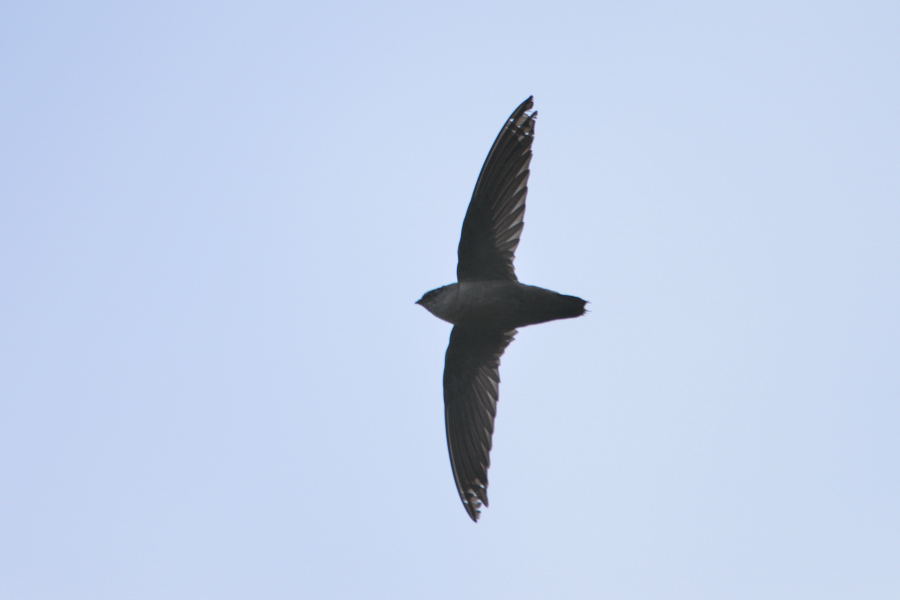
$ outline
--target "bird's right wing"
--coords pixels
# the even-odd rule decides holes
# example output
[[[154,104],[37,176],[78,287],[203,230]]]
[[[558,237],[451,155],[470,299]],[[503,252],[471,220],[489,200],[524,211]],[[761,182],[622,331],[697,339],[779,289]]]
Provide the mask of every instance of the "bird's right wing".
[[[457,277],[459,281],[476,280],[517,280],[513,264],[514,256],[524,224],[524,216],[535,123],[537,112],[527,113],[533,106],[533,98],[529,97],[510,115],[497,137],[487,157],[480,173],[463,223],[458,251]]]
[[[458,493],[466,511],[474,521],[478,521],[481,505],[487,506],[488,471],[499,388],[499,371],[500,357],[514,338],[515,330],[501,332],[454,326],[446,354],[443,382],[444,390],[446,431],[450,460]]]

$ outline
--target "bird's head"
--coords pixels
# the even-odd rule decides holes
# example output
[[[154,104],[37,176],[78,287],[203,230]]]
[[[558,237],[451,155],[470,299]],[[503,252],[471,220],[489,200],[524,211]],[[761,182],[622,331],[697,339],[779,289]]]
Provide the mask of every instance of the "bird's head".
[[[450,284],[427,292],[416,302],[431,313],[439,318],[449,322],[453,322],[453,316],[455,312],[454,301],[456,295],[451,291],[457,289],[457,284]]]
[[[415,303],[420,305],[430,311],[434,308],[437,303],[439,297],[444,288],[440,288],[434,289],[427,292],[418,300]]]

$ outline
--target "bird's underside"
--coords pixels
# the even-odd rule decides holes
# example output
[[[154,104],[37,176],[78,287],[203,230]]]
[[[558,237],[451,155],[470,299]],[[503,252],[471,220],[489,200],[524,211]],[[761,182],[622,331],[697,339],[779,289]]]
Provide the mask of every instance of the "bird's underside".
[[[551,320],[579,316],[584,313],[585,300],[517,282],[513,262],[523,225],[536,112],[530,112],[534,102],[530,96],[509,117],[497,137],[484,163],[464,220],[458,251],[457,283],[427,292],[418,302],[435,315],[454,324],[446,354],[443,380],[447,442],[455,483],[464,508],[474,521],[478,520],[482,505],[487,506],[488,469],[499,390],[499,368],[500,358],[519,327]]]

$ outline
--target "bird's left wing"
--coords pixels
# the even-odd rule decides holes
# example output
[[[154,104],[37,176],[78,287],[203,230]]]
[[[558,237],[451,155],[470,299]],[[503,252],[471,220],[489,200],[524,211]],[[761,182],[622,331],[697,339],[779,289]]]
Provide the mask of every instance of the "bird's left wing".
[[[485,331],[480,329],[454,326],[446,354],[443,382],[444,391],[446,431],[450,460],[457,489],[465,509],[474,522],[478,520],[481,505],[487,506],[488,471],[499,388],[499,365],[501,356],[514,337],[515,331]]]
[[[514,269],[513,260],[523,226],[527,188],[537,112],[528,112],[533,106],[533,98],[529,97],[517,107],[504,124],[487,156],[479,176],[463,223],[458,251],[457,277],[459,281],[476,280],[517,280]]]

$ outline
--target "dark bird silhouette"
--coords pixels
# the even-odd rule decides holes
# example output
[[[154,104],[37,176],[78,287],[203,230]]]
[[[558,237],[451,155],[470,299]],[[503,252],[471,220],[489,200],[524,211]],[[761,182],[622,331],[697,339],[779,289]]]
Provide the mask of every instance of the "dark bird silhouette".
[[[479,176],[463,223],[458,252],[457,282],[427,292],[417,302],[434,315],[454,325],[446,353],[443,380],[447,442],[456,487],[465,509],[474,522],[478,520],[482,504],[487,507],[488,472],[499,387],[499,365],[501,356],[516,334],[516,328],[558,319],[577,317],[584,314],[586,302],[578,297],[564,295],[539,287],[519,283],[512,263],[522,229],[537,111],[531,112],[534,98],[528,97],[507,119],[488,154]]]

